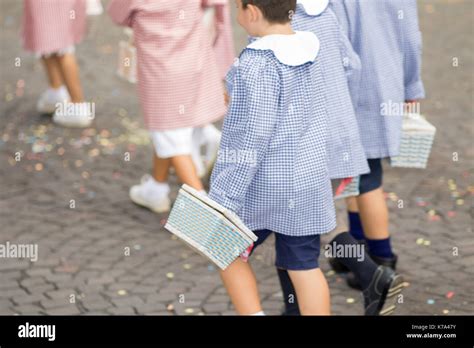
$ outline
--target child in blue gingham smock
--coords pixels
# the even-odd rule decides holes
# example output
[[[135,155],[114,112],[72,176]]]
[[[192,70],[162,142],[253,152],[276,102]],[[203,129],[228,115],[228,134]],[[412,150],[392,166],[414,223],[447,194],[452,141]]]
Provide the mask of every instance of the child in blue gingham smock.
[[[324,83],[318,61],[311,64],[307,54],[302,58],[281,49],[274,53],[282,41],[288,48],[315,36],[305,32],[286,38],[270,37],[254,41],[240,56],[238,66],[233,69],[230,109],[224,123],[219,156],[211,178],[210,198],[236,213],[251,230],[267,229],[290,236],[301,236],[327,233],[335,227],[334,208],[326,161],[327,111],[325,100]],[[317,75],[316,84],[305,87],[311,76]]]
[[[349,41],[343,32],[334,13],[328,8],[330,0],[298,0],[296,12],[292,21],[292,26],[294,30],[310,31],[317,35],[321,46],[318,58],[321,64],[321,69],[324,83],[328,120],[327,152],[329,173],[331,179],[338,179],[358,177],[369,172],[366,156],[360,138],[359,129],[352,102],[348,81],[351,81],[351,86],[356,86],[360,78],[360,59],[353,50]],[[285,300],[286,314],[299,314],[296,301],[288,301],[296,297],[286,270],[282,269],[277,269]],[[261,237],[255,245],[263,243]],[[353,90],[354,98],[356,101],[356,95]],[[318,65],[313,66],[319,70]],[[291,293],[286,292],[291,289]]]
[[[343,32],[333,11],[328,8],[330,0],[298,0],[296,12],[292,20],[292,28],[297,31],[311,31],[317,35],[321,46],[319,57],[324,84],[324,92],[326,96],[328,119],[327,154],[329,174],[331,179],[340,179],[357,177],[370,171],[360,137],[358,124],[355,114],[352,100],[356,100],[358,93],[358,85],[360,81],[361,66],[359,57],[354,51],[347,37]],[[231,94],[236,66],[234,66],[226,76],[226,84],[227,92]],[[250,43],[256,38],[249,38]],[[317,70],[320,65],[315,65]]]
[[[393,105],[424,98],[425,94],[421,76],[421,53],[422,39],[418,24],[417,7],[417,0],[384,0],[380,1],[364,0],[332,0],[332,7],[362,63],[362,73],[356,110],[360,125],[364,130],[361,135],[367,158],[372,159],[386,158],[398,155],[401,137],[402,115],[391,115],[387,117],[382,115],[382,107],[391,103]]]
[[[402,116],[405,103],[414,103],[425,96],[421,75],[422,40],[418,22],[417,4],[416,0],[331,0],[331,5],[355,50],[361,59],[362,69],[358,100],[355,104],[357,118],[361,129],[362,140],[371,171],[369,175],[360,176],[360,196],[355,200],[349,200],[350,232],[354,238],[365,241],[368,247],[368,253],[375,262],[395,269],[397,258],[391,248],[388,227],[388,211],[382,187],[382,172],[381,159],[398,155],[401,138]],[[359,285],[349,277],[349,284],[356,287]],[[359,217],[359,208],[362,212]]]
[[[342,31],[335,15],[328,7],[330,0],[298,0],[296,12],[292,22],[293,30],[311,31],[317,35],[321,43],[321,48],[319,56],[325,85],[324,89],[326,96],[328,116],[328,140],[327,144],[328,164],[331,179],[350,178],[369,173],[369,169],[359,134],[359,129],[354,110],[348,83],[348,77],[358,82],[360,78],[360,59],[353,50],[349,41]]]
[[[293,32],[290,22],[290,13],[295,10],[296,1],[262,0],[238,0],[238,21],[252,37],[261,37],[252,43],[242,52],[238,64],[232,74],[229,111],[224,123],[219,157],[212,175],[209,197],[238,215],[243,221],[260,238],[274,231],[276,239],[276,267],[289,271],[290,276],[301,293],[303,314],[329,314],[329,298],[327,284],[317,262],[320,247],[318,235],[329,232],[335,228],[335,214],[326,156],[327,126],[327,109],[324,90],[325,86],[318,57],[320,42],[315,34],[308,32]],[[248,264],[238,259],[220,274],[238,313],[251,314],[261,311],[255,279]],[[316,291],[320,296],[307,296]]]

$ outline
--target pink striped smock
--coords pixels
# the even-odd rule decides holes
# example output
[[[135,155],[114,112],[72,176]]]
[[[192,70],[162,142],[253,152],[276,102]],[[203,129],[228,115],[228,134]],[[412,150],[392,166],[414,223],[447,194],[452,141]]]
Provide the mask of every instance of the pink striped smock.
[[[221,71],[222,78],[225,78],[229,69],[230,69],[236,57],[234,44],[232,24],[230,10],[229,6],[228,1],[224,1],[225,3],[224,7],[222,7],[222,21],[218,24],[219,28],[219,36],[215,45],[214,49],[217,59],[219,68]],[[218,17],[220,15],[218,12]]]
[[[127,1],[113,0],[109,3],[108,13],[116,24],[133,27],[134,39],[137,50],[138,89],[147,128],[153,131],[161,131],[179,128],[203,126],[222,118],[226,111],[223,95],[223,88],[220,70],[213,50],[212,43],[203,22],[204,7],[215,3],[226,4],[224,0],[131,0]]]
[[[84,36],[86,29],[86,0],[24,0],[24,7],[22,29],[23,46],[27,50],[42,55],[47,55],[52,53],[61,52],[68,49],[81,41]]]

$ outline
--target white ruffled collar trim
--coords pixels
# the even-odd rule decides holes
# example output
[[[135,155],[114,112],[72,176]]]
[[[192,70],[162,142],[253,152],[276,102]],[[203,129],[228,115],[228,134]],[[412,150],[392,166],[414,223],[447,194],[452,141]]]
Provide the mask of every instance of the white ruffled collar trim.
[[[318,16],[325,11],[329,4],[329,0],[298,0],[297,3],[302,5],[303,6],[306,13],[311,16]]]
[[[278,34],[265,36],[258,39],[246,47],[250,49],[261,50],[272,50],[276,58],[283,64],[291,66],[299,66],[310,62],[314,62],[320,50],[320,44],[319,40],[315,34],[311,32],[296,31],[295,34],[289,35],[282,35]]]

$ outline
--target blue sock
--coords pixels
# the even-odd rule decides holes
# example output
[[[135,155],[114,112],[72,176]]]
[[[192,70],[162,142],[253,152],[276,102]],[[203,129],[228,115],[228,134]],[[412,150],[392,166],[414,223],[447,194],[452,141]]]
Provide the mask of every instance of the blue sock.
[[[360,240],[364,240],[364,235],[363,228],[361,223],[360,216],[358,212],[348,212],[349,225],[350,229],[350,233],[353,238],[360,241]]]
[[[390,240],[390,236],[389,238],[380,240],[374,240],[366,239],[367,244],[369,253],[376,256],[386,258],[391,258],[394,256],[392,252]]]

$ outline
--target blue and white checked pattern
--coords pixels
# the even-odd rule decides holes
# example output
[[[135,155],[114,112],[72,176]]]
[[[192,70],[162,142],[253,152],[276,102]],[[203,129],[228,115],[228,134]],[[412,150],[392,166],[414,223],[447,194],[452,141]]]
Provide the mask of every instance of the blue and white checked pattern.
[[[325,104],[324,85],[320,69],[313,67],[319,61],[298,66],[290,66],[280,63],[271,50],[245,49],[241,55],[238,66],[234,67],[232,86],[230,90],[231,103],[224,123],[220,151],[240,151],[254,153],[255,162],[218,160],[212,173],[209,197],[237,214],[251,230],[268,229],[285,235],[296,236],[314,235],[329,232],[335,228],[335,210],[326,159],[327,114]]]
[[[233,225],[227,222],[225,218],[211,208],[206,208],[204,204],[200,203],[189,194],[180,190],[179,194],[176,200],[165,227],[167,229],[190,245],[192,247],[206,256],[220,268],[224,269],[229,265],[253,243],[252,239]]]
[[[337,194],[334,195],[334,199],[338,200],[340,199],[344,199],[350,197],[358,196],[360,193],[359,189],[360,181],[360,176],[356,177],[354,177],[351,182],[347,185],[341,193]],[[338,184],[342,183],[339,180]]]
[[[423,84],[421,80],[421,59],[422,41],[418,23],[417,2],[413,0],[331,0],[331,5],[355,50],[360,57],[362,65],[362,74],[359,88],[360,92],[356,110],[359,125],[362,130],[361,137],[368,158],[372,159],[389,157],[398,155],[401,137],[402,115],[382,116],[382,105],[399,105],[407,100],[415,100],[424,98],[425,94]]]
[[[317,16],[309,15],[302,4],[298,3],[297,9],[292,23],[293,29],[299,31],[310,31],[318,36],[321,46],[318,58],[320,62],[324,81],[324,92],[326,96],[326,105],[328,117],[328,140],[327,144],[328,166],[331,179],[355,177],[370,172],[359,134],[359,128],[355,114],[348,85],[348,78],[355,79],[354,86],[360,79],[360,60],[342,31],[335,15],[329,8]]]

